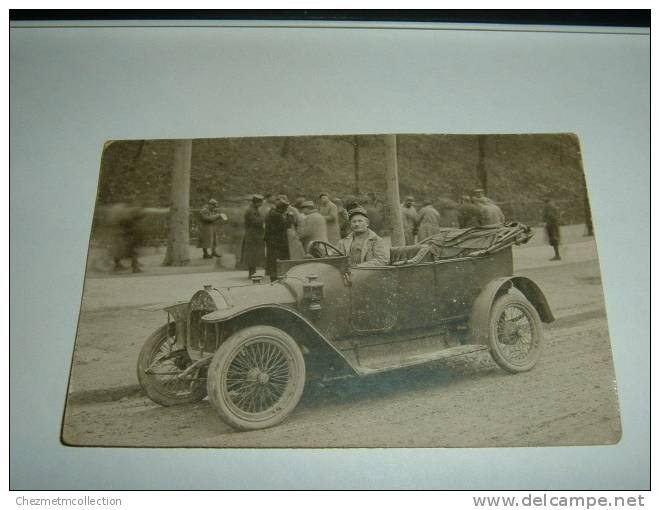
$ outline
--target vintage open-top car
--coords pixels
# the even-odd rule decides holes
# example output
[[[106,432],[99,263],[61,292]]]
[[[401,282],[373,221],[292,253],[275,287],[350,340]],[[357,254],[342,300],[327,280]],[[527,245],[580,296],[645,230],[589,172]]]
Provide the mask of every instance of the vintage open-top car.
[[[502,227],[479,227],[468,229],[446,229],[414,246],[391,248],[389,265],[349,266],[349,258],[334,246],[318,241],[308,248],[314,259],[278,261],[278,280],[265,285],[256,278],[251,284],[217,289],[210,283],[188,300],[165,307],[168,322],[152,334],[142,349],[138,362],[138,378],[148,397],[165,406],[202,400],[206,395],[221,418],[237,430],[263,429],[281,422],[294,410],[302,394],[306,380],[372,374],[487,349],[500,367],[509,372],[529,371],[538,361],[543,341],[542,323],[555,320],[543,293],[532,280],[513,274],[512,245],[524,243],[532,236],[530,229],[522,224],[509,224]]]

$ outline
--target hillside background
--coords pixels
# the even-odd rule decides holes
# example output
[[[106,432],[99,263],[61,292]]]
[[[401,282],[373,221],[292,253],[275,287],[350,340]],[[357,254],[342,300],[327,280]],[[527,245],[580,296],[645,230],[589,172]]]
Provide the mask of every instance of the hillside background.
[[[397,135],[398,166],[401,197],[412,194],[418,203],[427,198],[433,201],[441,197],[457,198],[476,187],[484,188],[488,196],[500,205],[508,219],[535,224],[541,221],[542,198],[548,194],[558,201],[564,223],[583,223],[588,210],[579,143],[574,134],[522,134],[518,135]],[[320,190],[345,200],[371,193],[384,202],[386,187],[384,178],[385,158],[384,136],[376,135],[324,136],[198,139],[192,142],[190,209],[200,209],[209,198],[216,198],[238,223],[242,215],[237,211],[246,205],[246,198],[253,193],[284,193],[292,200],[301,195],[316,200]],[[115,141],[107,145],[102,156],[96,208],[116,202],[138,200],[146,207],[167,207],[169,202],[173,145],[171,140]],[[382,225],[381,230],[388,231],[388,225]]]

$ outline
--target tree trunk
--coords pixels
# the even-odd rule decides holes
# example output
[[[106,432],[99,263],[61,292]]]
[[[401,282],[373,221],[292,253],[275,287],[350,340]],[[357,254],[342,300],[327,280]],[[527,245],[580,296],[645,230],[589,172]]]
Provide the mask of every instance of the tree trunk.
[[[486,195],[487,197],[489,192],[488,187],[488,176],[485,164],[485,153],[486,135],[477,135],[478,143],[478,152],[477,173],[477,177],[479,181],[481,187]]]
[[[390,221],[392,226],[391,243],[392,247],[403,246],[405,243],[403,228],[399,191],[397,156],[397,140],[396,135],[386,135],[385,138],[387,196],[390,212]]]
[[[190,174],[192,147],[192,140],[179,140],[174,142],[174,152],[172,172],[171,197],[168,243],[163,266],[181,266],[186,265],[190,262],[189,247],[189,210]]]

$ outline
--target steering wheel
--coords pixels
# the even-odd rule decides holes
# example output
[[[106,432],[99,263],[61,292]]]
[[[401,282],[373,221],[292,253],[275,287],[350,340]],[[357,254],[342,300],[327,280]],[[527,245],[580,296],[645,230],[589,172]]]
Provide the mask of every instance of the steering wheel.
[[[346,255],[336,247],[329,243],[324,241],[317,240],[315,241],[311,241],[308,246],[308,254],[315,258],[321,258],[335,256],[342,256]]]

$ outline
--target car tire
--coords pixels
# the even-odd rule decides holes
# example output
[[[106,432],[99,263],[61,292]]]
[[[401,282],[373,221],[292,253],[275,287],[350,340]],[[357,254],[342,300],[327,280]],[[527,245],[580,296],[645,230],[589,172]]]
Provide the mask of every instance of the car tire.
[[[174,336],[174,323],[157,329],[145,342],[138,357],[137,370],[138,381],[145,392],[152,401],[164,406],[170,406],[200,401],[206,396],[206,386],[202,380],[177,380],[176,376],[180,374],[191,364],[191,360],[186,350],[176,346]],[[202,368],[198,373],[190,374],[198,378],[203,377]],[[150,373],[151,370],[159,373]]]
[[[294,339],[282,330],[268,326],[251,326],[235,333],[219,346],[209,367],[207,385],[209,399],[219,416],[232,427],[239,430],[255,430],[273,426],[284,420],[293,410],[301,398],[305,381],[305,362],[301,351]]]
[[[522,293],[514,288],[497,299],[491,308],[489,323],[489,342],[490,352],[495,362],[504,370],[513,373],[529,371],[535,366],[540,356],[543,345],[543,331],[541,322],[538,312]]]

